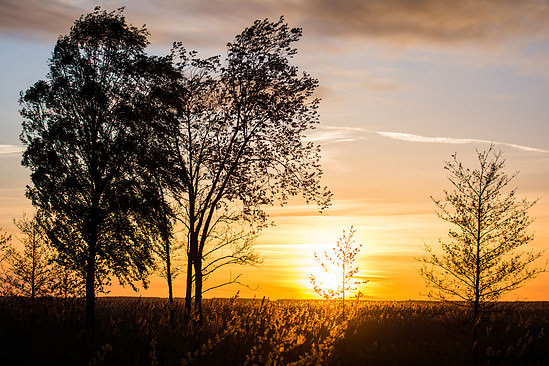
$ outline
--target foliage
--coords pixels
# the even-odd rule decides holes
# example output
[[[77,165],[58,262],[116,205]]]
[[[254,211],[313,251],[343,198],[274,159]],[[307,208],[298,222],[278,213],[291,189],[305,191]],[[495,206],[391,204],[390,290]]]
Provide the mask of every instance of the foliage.
[[[6,261],[0,279],[2,285],[1,294],[5,296],[23,296],[32,298],[44,296],[75,297],[83,295],[83,281],[78,277],[76,272],[64,266],[57,262],[58,258],[54,249],[49,245],[49,241],[45,233],[40,226],[37,217],[30,219],[25,216],[19,220],[13,220],[22,235],[16,238],[23,244],[23,251],[10,247],[6,255]]]
[[[40,296],[48,296],[53,294],[55,278],[52,273],[52,263],[51,265],[52,254],[51,250],[47,247],[44,233],[39,226],[35,218],[30,220],[25,216],[21,219],[14,222],[17,227],[23,235],[23,239],[19,239],[23,245],[23,253],[12,248],[7,261],[8,263],[2,280],[6,286],[6,292],[11,295],[25,296],[33,298]]]
[[[4,232],[2,232],[1,233],[2,229],[0,226],[0,265],[2,264],[7,257],[11,249],[10,243],[11,239],[11,235],[8,234]]]
[[[301,193],[307,202],[316,201],[321,209],[327,207],[331,193],[318,185],[321,176],[319,147],[310,142],[305,142],[305,130],[314,128],[318,121],[318,99],[311,98],[319,82],[306,73],[299,74],[297,67],[290,64],[290,59],[298,52],[291,46],[301,37],[301,29],[290,29],[282,18],[275,23],[268,20],[257,21],[228,44],[228,53],[224,62],[217,56],[204,59],[198,58],[196,52],[189,52],[179,43],[174,44],[171,57],[178,76],[172,80],[165,80],[155,102],[164,106],[163,113],[159,114],[157,133],[165,144],[160,151],[166,151],[169,169],[163,170],[164,180],[175,203],[175,215],[188,232],[187,305],[190,311],[191,285],[195,284],[195,303],[199,312],[202,295],[206,257],[211,250],[227,243],[223,238],[220,242],[213,233],[241,224],[249,225],[251,235],[233,249],[231,257],[241,264],[254,263],[256,257],[246,243],[266,225],[266,214],[261,207],[279,202],[285,204],[289,197]]]
[[[146,286],[146,276],[152,263],[151,242],[157,228],[146,221],[151,209],[157,201],[156,192],[143,177],[143,169],[137,159],[141,147],[146,144],[143,126],[146,122],[145,104],[148,92],[154,84],[153,71],[161,62],[144,54],[148,34],[145,28],[137,28],[127,24],[121,10],[108,13],[97,8],[94,12],[81,16],[74,24],[69,34],[59,38],[49,61],[49,71],[46,81],[39,81],[21,95],[22,115],[24,119],[21,140],[26,146],[22,163],[31,170],[32,185],[27,188],[27,196],[39,210],[42,225],[64,264],[85,276],[88,320],[88,325],[92,327],[95,292],[114,274],[122,284],[133,285],[132,281],[142,281]]]
[[[509,176],[503,171],[505,163],[501,152],[495,152],[492,145],[487,151],[477,151],[479,167],[472,170],[463,166],[455,154],[445,166],[454,191],[445,191],[445,201],[433,199],[438,209],[438,216],[452,225],[449,231],[450,241],[441,242],[442,254],[437,254],[427,245],[428,256],[421,259],[424,264],[421,273],[428,285],[434,289],[432,296],[443,299],[457,299],[467,302],[473,309],[473,315],[475,322],[483,304],[497,300],[505,293],[515,289],[544,270],[543,268],[531,267],[532,263],[541,256],[540,252],[519,250],[533,239],[527,232],[527,227],[532,221],[527,213],[535,202],[517,199],[514,189],[505,194],[504,190],[516,175]]]
[[[342,236],[337,241],[336,245],[329,251],[325,251],[319,256],[316,252],[314,253],[315,259],[321,266],[324,272],[331,276],[336,276],[338,284],[336,288],[327,287],[327,284],[322,282],[321,278],[314,274],[309,275],[314,291],[325,299],[334,299],[338,298],[342,299],[343,316],[345,316],[344,308],[345,294],[347,292],[357,290],[358,286],[361,282],[353,279],[358,272],[358,268],[355,264],[356,257],[360,251],[362,244],[355,246],[355,242],[353,237],[356,232],[352,225],[347,234],[344,229]]]

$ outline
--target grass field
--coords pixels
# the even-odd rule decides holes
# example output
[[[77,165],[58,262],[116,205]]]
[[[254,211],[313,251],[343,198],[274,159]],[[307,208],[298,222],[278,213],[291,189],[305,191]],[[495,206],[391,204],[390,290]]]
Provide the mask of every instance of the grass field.
[[[340,317],[340,303],[321,301],[279,301],[236,299],[205,299],[203,325],[183,321],[183,300],[176,301],[176,324],[170,327],[166,300],[153,298],[99,298],[97,302],[97,324],[95,336],[84,331],[84,308],[81,300],[38,299],[33,302],[23,298],[0,298],[0,354],[4,365],[288,365],[465,365],[472,364],[471,324],[465,308],[427,302],[347,302],[347,321]],[[549,365],[549,302],[498,303],[482,322],[479,344],[479,365]]]

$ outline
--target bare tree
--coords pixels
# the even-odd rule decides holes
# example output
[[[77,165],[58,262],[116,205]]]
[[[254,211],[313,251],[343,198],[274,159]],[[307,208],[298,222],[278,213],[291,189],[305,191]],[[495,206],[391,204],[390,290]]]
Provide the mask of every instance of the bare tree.
[[[321,255],[314,253],[315,259],[320,265],[323,271],[330,276],[336,276],[338,286],[334,287],[322,280],[318,275],[310,274],[309,277],[315,292],[326,299],[335,299],[340,298],[342,306],[342,315],[345,319],[345,294],[351,291],[356,291],[358,285],[365,282],[358,281],[354,278],[358,271],[358,267],[355,263],[356,257],[360,251],[362,244],[355,246],[354,235],[356,231],[352,225],[348,232],[343,231],[342,235],[338,240],[335,246],[328,251],[323,251]]]
[[[528,280],[543,272],[544,268],[530,266],[543,253],[533,250],[520,250],[532,240],[533,236],[527,233],[527,229],[532,221],[527,212],[535,202],[517,199],[515,189],[504,191],[517,173],[508,176],[504,171],[505,161],[502,157],[502,152],[496,152],[492,145],[487,151],[477,151],[478,169],[465,168],[454,153],[445,166],[453,190],[444,192],[444,200],[432,198],[438,209],[437,215],[443,220],[451,224],[448,241],[440,241],[441,253],[426,245],[427,256],[419,259],[424,263],[420,271],[427,284],[432,290],[429,295],[437,299],[461,301],[471,307],[474,327],[474,344],[476,341],[477,326],[483,306],[498,299],[504,294],[521,286]]]
[[[255,251],[253,245],[259,235],[259,231],[251,225],[245,221],[235,219],[235,215],[219,216],[214,224],[205,246],[203,257],[203,274],[204,282],[206,282],[210,275],[222,268],[246,265],[256,265],[262,262],[259,256]],[[234,275],[229,272],[229,277],[226,281],[214,284],[204,289],[203,293],[225,286],[233,284],[237,284],[248,287],[246,284],[240,281],[241,275],[240,273]]]

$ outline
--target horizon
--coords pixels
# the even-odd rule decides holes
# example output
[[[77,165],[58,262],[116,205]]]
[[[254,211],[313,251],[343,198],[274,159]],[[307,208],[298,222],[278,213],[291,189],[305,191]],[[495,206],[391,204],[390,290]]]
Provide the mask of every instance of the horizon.
[[[321,214],[315,205],[306,205],[302,199],[292,199],[285,205],[265,208],[276,225],[265,229],[254,246],[264,262],[256,267],[235,267],[215,274],[207,285],[222,281],[237,273],[243,273],[242,281],[250,287],[232,286],[204,294],[204,298],[219,297],[229,298],[237,291],[247,298],[319,299],[308,283],[308,275],[316,266],[312,253],[334,245],[341,232],[353,225],[357,229],[356,242],[364,244],[357,260],[360,275],[371,281],[361,289],[368,301],[430,301],[415,258],[424,254],[423,243],[436,246],[439,239],[446,240],[449,225],[437,217],[431,197],[441,197],[450,184],[443,166],[455,151],[466,166],[475,167],[475,149],[485,149],[492,143],[504,152],[507,174],[520,171],[509,188],[517,187],[517,196],[539,201],[528,211],[535,220],[528,231],[535,235],[530,247],[541,251],[549,247],[549,106],[543,97],[549,94],[549,74],[545,65],[549,51],[549,24],[543,21],[549,14],[549,5],[537,2],[505,3],[486,1],[479,10],[473,2],[425,2],[414,7],[404,1],[378,2],[372,7],[349,0],[340,2],[336,9],[327,2],[268,1],[259,3],[251,0],[202,2],[193,0],[180,2],[116,1],[93,2],[76,0],[30,1],[8,0],[0,4],[0,47],[2,51],[0,102],[0,169],[4,172],[0,180],[0,227],[17,237],[18,233],[11,220],[34,211],[24,195],[30,172],[21,166],[19,135],[22,122],[17,101],[19,93],[46,76],[48,60],[58,36],[67,33],[75,20],[99,4],[107,11],[126,5],[125,16],[130,25],[148,24],[151,54],[166,54],[174,41],[181,40],[188,49],[196,49],[200,55],[225,54],[225,44],[256,19],[277,19],[282,14],[291,27],[303,27],[303,37],[296,45],[299,51],[292,63],[320,80],[320,126],[310,134],[310,140],[322,145],[323,183],[335,194],[331,206]],[[549,276],[546,272],[503,297],[502,301],[549,301]],[[114,282],[110,289],[118,297],[168,297],[165,280],[153,276],[148,290],[133,291]],[[184,275],[174,281],[174,298],[184,295]],[[539,262],[548,263],[547,251]]]

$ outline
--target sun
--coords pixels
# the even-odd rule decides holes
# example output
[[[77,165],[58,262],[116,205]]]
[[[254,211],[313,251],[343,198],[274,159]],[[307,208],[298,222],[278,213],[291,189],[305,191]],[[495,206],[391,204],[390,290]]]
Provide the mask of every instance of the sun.
[[[327,289],[336,290],[341,286],[341,274],[336,270],[338,269],[331,266],[329,266],[326,271],[322,268],[319,269],[315,275],[317,279],[323,288]]]

